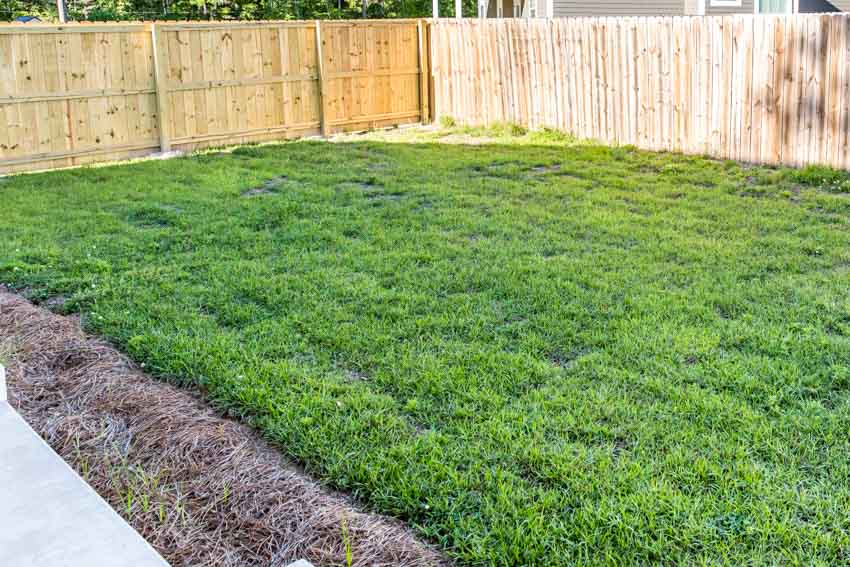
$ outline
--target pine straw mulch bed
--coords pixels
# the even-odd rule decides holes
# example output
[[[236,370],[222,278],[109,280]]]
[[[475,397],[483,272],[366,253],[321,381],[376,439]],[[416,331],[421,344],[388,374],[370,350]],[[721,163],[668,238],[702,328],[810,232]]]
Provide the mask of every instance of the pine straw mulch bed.
[[[347,548],[355,565],[419,566],[447,564],[445,557],[417,539],[399,522],[357,510],[349,500],[322,487],[288,464],[278,452],[246,426],[222,417],[191,394],[146,376],[111,346],[82,332],[77,321],[40,309],[19,296],[0,288],[0,347],[7,358],[10,402],[42,437],[173,565],[210,566],[284,565],[302,557],[318,565],[346,565]]]

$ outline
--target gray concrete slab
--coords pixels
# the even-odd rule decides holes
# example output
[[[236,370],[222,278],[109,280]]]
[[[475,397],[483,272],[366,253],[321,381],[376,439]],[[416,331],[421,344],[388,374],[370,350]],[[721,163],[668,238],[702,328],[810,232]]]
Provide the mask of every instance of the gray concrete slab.
[[[36,567],[162,567],[168,565],[146,541],[135,531],[43,441],[5,401],[0,401],[0,566]]]

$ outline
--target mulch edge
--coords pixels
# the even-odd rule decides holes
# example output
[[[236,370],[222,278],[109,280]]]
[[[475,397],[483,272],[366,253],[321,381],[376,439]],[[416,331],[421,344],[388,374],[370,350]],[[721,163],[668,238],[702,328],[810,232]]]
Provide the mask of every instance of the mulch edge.
[[[448,565],[449,561],[433,547],[417,539],[402,522],[360,510],[347,496],[331,491],[306,476],[249,427],[220,415],[196,396],[148,376],[112,346],[83,332],[77,319],[53,314],[6,290],[0,288],[0,348],[7,352],[9,402],[44,439],[123,517],[173,565],[212,566],[284,565],[304,558],[316,565],[346,565],[349,552],[353,565],[390,566]]]

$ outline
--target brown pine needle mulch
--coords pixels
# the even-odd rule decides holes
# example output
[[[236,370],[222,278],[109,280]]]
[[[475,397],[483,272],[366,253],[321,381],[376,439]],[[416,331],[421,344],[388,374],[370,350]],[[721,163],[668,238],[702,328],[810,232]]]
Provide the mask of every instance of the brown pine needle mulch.
[[[349,500],[318,485],[285,461],[277,451],[246,426],[222,417],[189,393],[144,375],[110,345],[84,334],[75,320],[38,308],[21,297],[0,288],[0,346],[7,360],[10,402],[41,436],[173,565],[210,566],[284,565],[302,557],[318,565],[345,565],[348,547],[354,565],[387,566],[446,565],[446,559],[426,544],[419,541],[399,522],[357,510]]]

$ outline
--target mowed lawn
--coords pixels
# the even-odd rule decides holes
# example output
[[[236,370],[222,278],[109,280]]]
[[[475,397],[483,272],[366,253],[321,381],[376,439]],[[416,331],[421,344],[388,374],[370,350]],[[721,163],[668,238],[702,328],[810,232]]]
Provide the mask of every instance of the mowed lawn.
[[[210,400],[254,425],[317,478],[353,494],[369,508],[401,518],[461,563],[515,565],[663,563],[670,564],[847,564],[850,552],[850,181],[833,171],[760,168],[698,158],[571,143],[548,133],[521,136],[412,131],[350,138],[338,143],[304,141],[175,159],[11,177],[0,180],[0,279],[38,301],[61,295],[63,312],[81,312],[86,328],[111,340],[154,375],[203,391]]]

